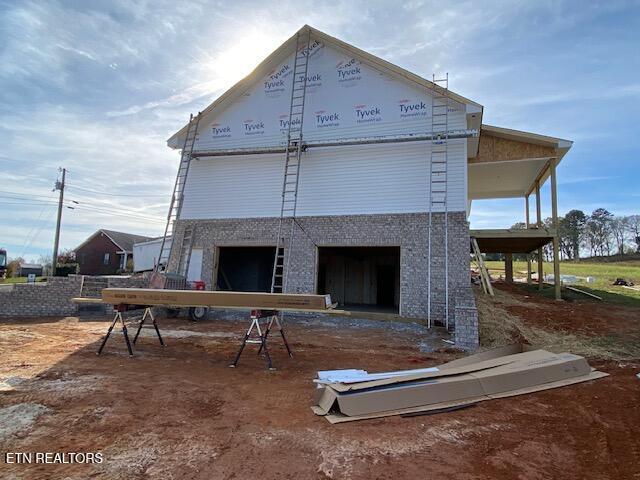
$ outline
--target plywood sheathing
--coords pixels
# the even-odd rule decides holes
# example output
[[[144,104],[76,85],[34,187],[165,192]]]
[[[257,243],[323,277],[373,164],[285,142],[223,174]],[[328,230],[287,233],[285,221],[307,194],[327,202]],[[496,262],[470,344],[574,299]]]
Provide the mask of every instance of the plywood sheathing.
[[[532,158],[543,158],[554,157],[557,155],[555,147],[539,145],[533,143],[529,143],[493,136],[483,131],[480,137],[478,153],[476,157],[469,159],[469,163],[480,163],[527,159]]]

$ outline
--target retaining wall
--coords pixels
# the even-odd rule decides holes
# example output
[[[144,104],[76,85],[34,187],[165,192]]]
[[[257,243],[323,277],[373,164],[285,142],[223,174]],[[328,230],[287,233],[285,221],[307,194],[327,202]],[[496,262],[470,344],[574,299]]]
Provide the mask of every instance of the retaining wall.
[[[12,284],[0,285],[0,317],[20,317],[76,315],[78,306],[71,302],[72,298],[80,296],[80,292],[82,280],[82,275],[71,275],[67,277],[49,277],[46,282]],[[108,277],[108,287],[144,287],[146,280],[140,277]],[[107,312],[111,311],[108,307]]]

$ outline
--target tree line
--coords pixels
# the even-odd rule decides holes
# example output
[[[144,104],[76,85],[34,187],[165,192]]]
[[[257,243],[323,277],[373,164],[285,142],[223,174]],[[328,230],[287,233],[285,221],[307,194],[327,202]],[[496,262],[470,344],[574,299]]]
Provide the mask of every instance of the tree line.
[[[640,253],[640,215],[616,216],[604,208],[598,208],[589,215],[580,210],[571,210],[563,216],[558,218],[558,231],[560,255],[561,259],[573,260],[585,255],[592,257]],[[543,253],[547,260],[552,258],[552,245],[546,245]],[[550,229],[553,225],[552,217],[544,219],[544,226]],[[525,223],[521,222],[512,225],[514,229],[526,228]]]

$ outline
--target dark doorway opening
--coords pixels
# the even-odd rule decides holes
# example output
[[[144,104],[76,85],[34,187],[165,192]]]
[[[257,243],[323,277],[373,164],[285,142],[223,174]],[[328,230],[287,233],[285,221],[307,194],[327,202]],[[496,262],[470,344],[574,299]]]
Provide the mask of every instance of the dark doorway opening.
[[[275,247],[220,247],[218,251],[217,274],[216,282],[218,290],[256,292],[270,292],[275,252]]]
[[[333,302],[338,302],[341,308],[368,311],[379,311],[393,313],[399,313],[400,257],[400,247],[319,247],[318,279],[317,288],[319,294],[330,294]]]

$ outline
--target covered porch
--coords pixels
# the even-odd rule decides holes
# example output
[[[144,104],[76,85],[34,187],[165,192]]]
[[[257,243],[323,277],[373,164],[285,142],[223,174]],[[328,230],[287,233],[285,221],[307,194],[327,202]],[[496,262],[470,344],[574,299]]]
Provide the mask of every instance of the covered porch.
[[[561,286],[560,281],[556,169],[559,163],[571,147],[572,141],[520,131],[486,125],[482,125],[476,156],[468,159],[468,172],[469,211],[474,200],[508,198],[522,198],[524,202],[524,229],[471,229],[470,236],[476,238],[481,253],[499,253],[505,255],[505,274],[508,281],[513,275],[512,255],[516,253],[527,255],[527,281],[532,283],[532,253],[537,252],[537,278],[539,289],[543,288],[544,276],[542,248],[548,244],[553,244],[555,299],[561,299]],[[544,226],[541,210],[541,188],[548,179],[550,183],[551,209],[551,225]],[[535,208],[535,219],[532,213]]]

